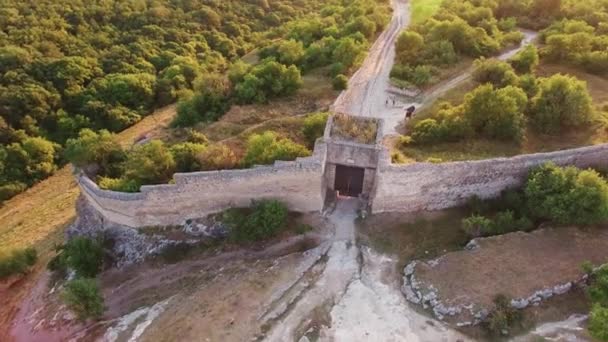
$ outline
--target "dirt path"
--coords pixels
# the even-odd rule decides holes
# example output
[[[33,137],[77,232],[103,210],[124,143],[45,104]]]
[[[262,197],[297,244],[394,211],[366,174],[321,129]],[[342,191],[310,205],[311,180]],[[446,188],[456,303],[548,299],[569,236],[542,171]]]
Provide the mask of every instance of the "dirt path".
[[[386,90],[389,85],[389,76],[395,56],[395,41],[400,32],[410,24],[410,9],[409,2],[405,0],[392,0],[393,16],[391,21],[385,30],[378,38],[369,50],[368,55],[359,69],[349,81],[348,89],[341,93],[334,103],[333,109],[338,112],[342,112],[358,116],[380,116],[379,113],[385,111]]]
[[[419,314],[409,307],[399,290],[398,277],[391,273],[396,269],[396,260],[380,255],[365,247],[361,248],[356,244],[354,222],[359,204],[358,199],[341,199],[328,219],[335,227],[335,235],[328,250],[325,267],[315,283],[295,299],[286,295],[274,304],[283,310],[272,315],[273,319],[263,322],[271,327],[263,340],[268,341],[305,341],[304,337],[312,339],[318,337],[320,341],[446,341],[466,340],[465,337],[435,321]],[[284,300],[289,305],[280,305]]]
[[[349,81],[348,89],[341,93],[333,105],[333,110],[357,116],[378,117],[384,119],[385,123],[382,134],[386,135],[397,134],[396,128],[403,121],[404,113],[404,108],[414,104],[418,109],[430,104],[439,97],[471,77],[472,68],[467,69],[461,74],[422,94],[422,103],[413,102],[405,98],[398,98],[395,105],[385,103],[389,96],[396,97],[388,92],[390,84],[390,72],[394,63],[395,53],[395,42],[400,32],[410,24],[410,6],[407,0],[392,0],[394,12],[392,20],[387,28],[378,38],[371,48],[367,57],[360,68]],[[532,31],[522,30],[525,37],[520,45],[501,54],[497,58],[501,60],[507,60],[533,41],[538,34]]]

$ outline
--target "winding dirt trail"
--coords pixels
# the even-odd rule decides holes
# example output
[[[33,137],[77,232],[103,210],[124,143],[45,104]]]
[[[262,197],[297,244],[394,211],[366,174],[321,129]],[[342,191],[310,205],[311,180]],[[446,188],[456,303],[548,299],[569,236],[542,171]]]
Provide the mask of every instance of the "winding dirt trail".
[[[390,85],[390,72],[394,63],[395,53],[395,42],[400,32],[410,24],[410,6],[407,0],[393,0],[392,5],[394,10],[392,19],[389,25],[372,46],[367,57],[360,68],[349,81],[348,89],[342,92],[332,107],[334,111],[357,116],[377,117],[385,120],[385,124],[381,135],[397,134],[396,128],[404,120],[404,108],[414,105],[419,109],[430,104],[439,97],[470,78],[472,73],[472,67],[465,70],[459,75],[436,86],[421,95],[422,102],[413,102],[406,98],[393,95],[388,92]],[[525,30],[521,30],[525,37],[519,46],[508,50],[496,57],[500,60],[508,60],[523,48],[534,41],[537,36],[536,32]],[[385,103],[389,97],[398,98],[395,105]]]

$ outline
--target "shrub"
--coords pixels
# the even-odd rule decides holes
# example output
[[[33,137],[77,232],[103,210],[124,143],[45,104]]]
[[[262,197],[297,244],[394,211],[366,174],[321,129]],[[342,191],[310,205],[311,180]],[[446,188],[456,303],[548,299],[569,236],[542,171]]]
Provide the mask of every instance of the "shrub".
[[[529,212],[538,218],[546,219],[563,224],[591,224],[603,222],[608,219],[608,183],[594,170],[581,170],[574,167],[561,168],[551,163],[548,163],[532,171],[529,176],[525,188],[525,193],[528,200]]]
[[[537,48],[533,45],[528,45],[517,54],[511,59],[509,61],[512,66],[518,73],[527,74],[532,74],[536,69],[539,63],[539,57]]]
[[[285,224],[288,216],[288,210],[286,205],[276,200],[262,200],[260,201],[252,201],[251,212],[249,215],[245,216],[235,209],[227,211],[224,216],[224,221],[231,226],[231,235],[234,240],[239,242],[254,241],[262,240],[276,235]]]
[[[239,164],[239,159],[232,150],[228,146],[221,144],[214,144],[209,146],[200,153],[197,158],[199,161],[201,170],[211,170],[232,169],[236,168]]]
[[[72,139],[68,139],[64,153],[65,157],[74,165],[78,167],[85,167],[96,163],[100,168],[101,175],[117,175],[119,171],[118,165],[125,160],[125,153],[114,135],[106,130],[102,130],[97,133],[89,129],[84,129],[80,131],[78,138]]]
[[[507,297],[503,295],[498,295],[493,299],[494,307],[489,314],[485,322],[485,327],[491,333],[495,335],[502,335],[516,324],[520,323],[522,319],[521,313],[511,306]]]
[[[293,160],[298,157],[302,157],[310,155],[310,151],[304,146],[298,144],[287,138],[280,138],[275,132],[268,131],[261,134],[255,134],[249,137],[247,144],[247,150],[243,161],[244,165],[249,166],[257,164],[270,164],[277,160]]]
[[[123,192],[132,193],[140,191],[141,184],[136,180],[132,179],[128,179],[124,177],[118,178],[103,177],[99,177],[97,181],[98,185],[101,189]]]
[[[407,30],[400,33],[397,39],[396,44],[396,59],[399,64],[407,65],[419,63],[421,57],[421,53],[425,46],[424,38],[419,34],[411,30]]]
[[[348,77],[342,74],[339,74],[333,78],[332,84],[334,89],[337,90],[343,90],[347,89],[348,85]]]
[[[490,231],[492,225],[492,221],[484,216],[477,215],[473,215],[469,217],[462,220],[462,227],[465,233],[471,237],[474,238],[480,237],[486,235],[487,232]]]
[[[104,308],[103,299],[96,280],[89,278],[79,278],[69,282],[65,285],[65,289],[63,293],[63,297],[67,305],[77,314],[80,319],[84,320],[90,318],[98,319],[103,313]]]
[[[135,146],[129,153],[125,165],[124,175],[127,179],[136,181],[140,184],[156,184],[168,182],[172,177],[176,169],[176,164],[173,156],[169,150],[161,140],[153,140],[145,144]]]
[[[236,99],[241,103],[263,103],[274,97],[290,95],[294,93],[302,85],[301,74],[299,69],[294,64],[288,67],[271,59],[266,59],[252,69],[249,73],[245,75],[242,81],[235,85],[234,91]]]
[[[201,144],[187,142],[185,143],[176,144],[170,147],[170,151],[175,161],[176,167],[176,172],[190,172],[197,171],[201,169],[200,162],[197,157],[205,148],[205,145]]]
[[[515,213],[511,210],[505,210],[507,211],[498,212],[494,217],[490,229],[488,233],[492,235],[498,235],[516,231],[525,231],[529,230],[533,227],[533,223],[529,219],[525,217],[520,218],[516,218]]]
[[[312,114],[305,118],[303,124],[302,133],[305,137],[308,143],[308,147],[313,147],[317,139],[323,136],[329,113],[324,112]]]
[[[0,255],[0,279],[16,274],[24,274],[28,272],[29,268],[35,264],[37,260],[37,252],[34,248],[31,247],[19,250],[16,250],[9,254],[5,255]]]
[[[443,136],[441,128],[438,122],[434,119],[425,119],[418,122],[414,127],[411,136],[414,142],[418,144],[426,144],[441,141]]]
[[[479,87],[470,93],[466,95],[464,105],[464,116],[474,131],[476,133],[492,139],[509,140],[518,141],[523,138],[525,127],[525,118],[523,112],[527,104],[527,95],[519,88],[510,86],[500,89],[494,89],[493,86],[488,84]]]
[[[592,100],[585,82],[579,80],[574,77],[558,74],[540,80],[540,91],[532,100],[532,104],[530,112],[531,121],[535,129],[543,133],[559,133],[564,129],[570,127],[575,127],[590,122],[593,117],[593,111]]]
[[[589,315],[588,329],[591,335],[601,341],[608,341],[608,307],[604,307],[597,304],[593,306],[593,307]]]
[[[182,100],[178,103],[177,110],[177,114],[171,125],[175,127],[186,127],[191,126],[199,122],[210,122],[215,121],[221,117],[230,107],[229,94],[229,85],[228,81],[223,75],[213,74],[208,74],[196,80],[194,85],[195,89],[194,94],[190,97]]]
[[[608,266],[604,266],[592,272],[592,285],[588,289],[588,294],[593,304],[598,304],[604,307],[608,307]]]
[[[482,58],[475,61],[474,64],[473,79],[480,83],[489,83],[498,88],[502,88],[511,85],[517,85],[518,79],[513,69],[508,63],[494,59],[488,59]]]
[[[74,270],[79,277],[94,277],[102,270],[104,253],[101,244],[96,240],[85,237],[75,237],[68,241],[68,242],[60,253],[67,266]]]
[[[28,186],[24,183],[18,182],[11,182],[11,183],[0,185],[0,202],[4,201],[11,198],[16,195],[24,191],[27,187]]]

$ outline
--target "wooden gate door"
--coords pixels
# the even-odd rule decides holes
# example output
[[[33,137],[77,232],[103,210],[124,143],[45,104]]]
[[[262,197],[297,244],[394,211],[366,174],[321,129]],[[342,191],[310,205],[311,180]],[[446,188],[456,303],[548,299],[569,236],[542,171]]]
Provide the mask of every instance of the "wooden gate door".
[[[359,196],[362,192],[363,188],[363,183],[365,170],[364,168],[352,167],[341,165],[336,165],[335,190],[339,191],[340,195],[346,196],[355,197]]]

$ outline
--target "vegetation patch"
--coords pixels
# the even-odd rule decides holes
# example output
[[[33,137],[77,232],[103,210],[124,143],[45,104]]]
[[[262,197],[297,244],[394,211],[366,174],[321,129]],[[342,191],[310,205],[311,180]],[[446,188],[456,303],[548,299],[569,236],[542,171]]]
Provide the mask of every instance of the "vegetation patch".
[[[236,208],[227,210],[223,215],[223,221],[230,226],[231,230],[230,237],[233,241],[240,242],[251,242],[263,240],[274,236],[284,229],[288,216],[288,210],[286,205],[276,200],[261,200],[259,201],[253,201],[249,210],[238,209]]]
[[[20,274],[24,274],[28,272],[32,266],[36,263],[38,256],[36,249],[30,247],[25,249],[15,250],[10,253],[4,253],[0,254],[0,279],[6,278],[13,275]]]
[[[96,279],[92,278],[77,278],[66,283],[65,288],[62,295],[64,300],[70,309],[76,313],[81,320],[85,320],[90,318],[97,319],[102,316],[104,309],[103,298],[100,292],[99,286]]]
[[[378,132],[378,120],[367,118],[362,118],[344,114],[335,114],[333,120],[330,135],[333,138],[365,144],[375,144],[376,139]]]

